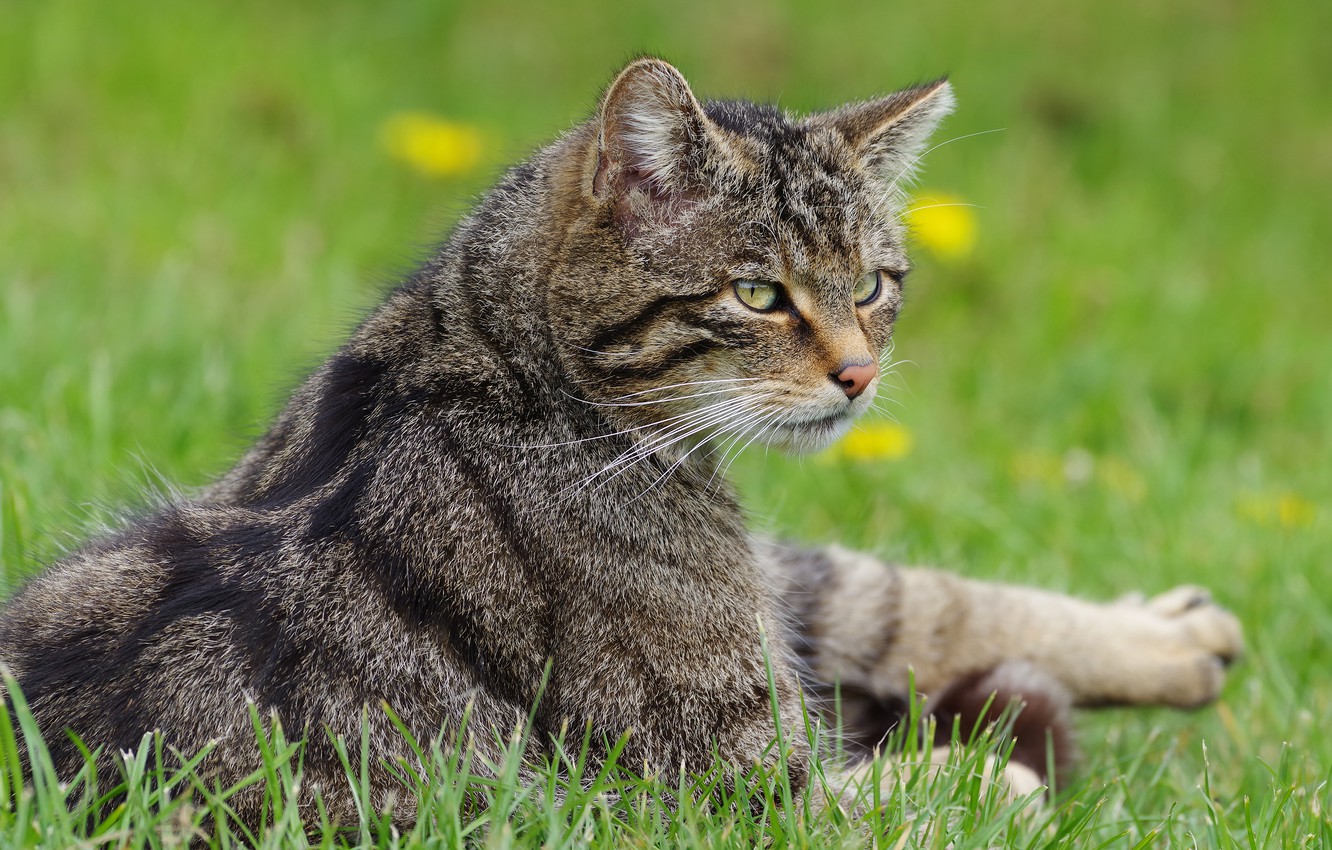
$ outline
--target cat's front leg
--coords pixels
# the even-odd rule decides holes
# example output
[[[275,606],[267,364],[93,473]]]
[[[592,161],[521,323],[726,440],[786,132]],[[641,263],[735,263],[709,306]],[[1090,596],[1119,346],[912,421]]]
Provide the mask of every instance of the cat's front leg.
[[[794,616],[793,638],[816,676],[879,694],[902,694],[911,675],[920,693],[937,694],[966,676],[1014,661],[1032,664],[1056,678],[1079,705],[1152,704],[1194,708],[1218,697],[1227,666],[1243,648],[1238,620],[1198,588],[1179,588],[1145,602],[1095,603],[1037,589],[974,581],[932,570],[891,567],[869,556],[836,548],[816,552],[774,546],[768,558],[774,581]]]
[[[1063,683],[1078,705],[1153,704],[1189,708],[1205,704],[1219,697],[1226,669],[1242,650],[1241,628],[1236,618],[1198,588],[1182,587],[1143,603],[1096,603],[1040,590],[965,580],[930,570],[902,570],[909,611],[927,606],[926,600],[948,596],[957,614],[953,642],[964,662],[969,654],[980,660],[1031,662]],[[921,627],[912,630],[918,645],[930,643],[929,632]],[[912,654],[909,643],[903,647],[904,657]]]

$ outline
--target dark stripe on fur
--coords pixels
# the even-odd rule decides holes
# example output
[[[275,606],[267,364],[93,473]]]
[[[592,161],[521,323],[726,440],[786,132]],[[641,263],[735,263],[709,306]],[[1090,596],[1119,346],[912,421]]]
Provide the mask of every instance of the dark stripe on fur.
[[[344,352],[335,356],[330,362],[320,388],[307,445],[301,446],[300,458],[273,487],[249,494],[243,503],[252,506],[273,507],[291,502],[315,490],[338,474],[361,438],[385,376],[385,364]]]
[[[902,580],[900,570],[889,566],[884,577],[885,587],[879,591],[879,600],[883,607],[880,616],[873,619],[877,627],[866,633],[865,651],[861,656],[866,669],[876,668],[886,654],[894,649],[897,641],[902,619],[900,603],[901,594],[900,587]]]
[[[308,539],[315,541],[330,538],[360,539],[359,523],[356,513],[357,505],[374,473],[374,465],[367,461],[356,466],[331,493],[314,505],[310,512],[306,535]]]
[[[754,329],[751,323],[733,318],[700,315],[692,318],[692,324],[698,327],[710,332],[727,346],[739,348],[755,344],[759,339],[759,335]]]
[[[828,556],[823,552],[804,550],[787,550],[781,555],[791,579],[788,592],[784,601],[790,617],[790,645],[800,659],[813,666],[823,632],[824,619],[821,615],[822,604],[829,594],[836,576]]]
[[[630,318],[599,331],[588,346],[595,352],[602,352],[615,345],[628,341],[659,321],[676,305],[694,303],[712,298],[717,293],[710,292],[665,295],[655,299],[642,308]]]
[[[635,378],[647,378],[660,375],[722,347],[721,342],[708,338],[702,338],[672,349],[656,350],[647,360],[627,364],[620,362],[606,364],[596,363],[597,371],[608,378],[626,379]]]

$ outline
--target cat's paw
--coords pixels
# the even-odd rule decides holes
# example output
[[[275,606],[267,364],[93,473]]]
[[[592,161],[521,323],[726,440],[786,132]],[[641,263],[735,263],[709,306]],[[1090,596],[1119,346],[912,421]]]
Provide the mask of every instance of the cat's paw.
[[[1145,603],[1148,610],[1176,623],[1182,633],[1181,639],[1184,644],[1214,657],[1224,665],[1229,665],[1239,657],[1243,649],[1242,629],[1238,619],[1229,611],[1217,604],[1206,589],[1186,584],[1151,598]]]
[[[1212,599],[1210,592],[1205,588],[1195,585],[1182,585],[1165,592],[1149,598],[1142,591],[1133,591],[1125,594],[1114,601],[1115,606],[1134,608],[1145,608],[1163,616],[1176,616],[1194,608],[1211,603]]]
[[[1182,585],[1142,601],[1149,610],[1166,617],[1176,617],[1195,609],[1214,604],[1210,592],[1205,588],[1194,585]]]
[[[1161,703],[1178,707],[1196,707],[1216,700],[1224,684],[1226,668],[1240,656],[1243,648],[1242,629],[1237,617],[1214,601],[1207,590],[1186,584],[1137,603],[1137,614],[1150,620],[1139,633],[1139,648],[1147,669],[1141,684],[1146,693],[1136,701]]]

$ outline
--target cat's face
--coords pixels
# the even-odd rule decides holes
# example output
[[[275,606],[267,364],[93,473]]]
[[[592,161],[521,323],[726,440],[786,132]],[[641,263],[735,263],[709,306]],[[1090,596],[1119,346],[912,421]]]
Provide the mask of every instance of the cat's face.
[[[908,267],[899,215],[902,186],[928,135],[952,103],[945,83],[917,88],[881,100],[794,122],[771,107],[727,102],[699,105],[675,68],[655,60],[639,60],[623,72],[607,93],[594,138],[586,144],[586,161],[569,170],[569,226],[548,302],[560,354],[589,402],[600,404],[614,420],[666,448],[711,442],[733,447],[752,440],[799,451],[821,448],[840,436],[873,401],[880,382],[880,360],[889,344]]]

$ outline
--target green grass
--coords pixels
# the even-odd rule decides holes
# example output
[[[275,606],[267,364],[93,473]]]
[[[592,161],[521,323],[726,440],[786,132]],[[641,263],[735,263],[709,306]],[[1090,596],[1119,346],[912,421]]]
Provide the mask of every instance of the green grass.
[[[834,781],[817,770],[811,787],[794,794],[782,759],[774,772],[742,771],[720,762],[705,776],[643,777],[618,761],[625,739],[611,743],[604,758],[589,758],[594,744],[587,734],[557,743],[555,759],[533,767],[522,758],[527,729],[502,737],[499,761],[480,765],[471,749],[414,740],[400,723],[413,757],[391,765],[399,784],[398,806],[416,816],[396,819],[374,807],[365,778],[373,757],[367,739],[334,742],[361,815],[358,824],[332,824],[319,798],[301,787],[302,742],[288,740],[280,726],[251,713],[262,762],[248,778],[222,789],[206,775],[207,750],[184,759],[151,733],[118,763],[114,776],[97,773],[91,757],[75,777],[57,777],[21,694],[7,678],[13,713],[0,712],[0,844],[7,847],[58,846],[178,847],[203,838],[216,846],[483,846],[487,847],[676,846],[727,847],[845,845],[903,846],[910,841],[929,846],[986,847],[1008,836],[1036,830],[1053,846],[1069,846],[1085,814],[1039,806],[1033,794],[1013,801],[986,791],[997,769],[984,760],[988,751],[1004,751],[1004,740],[982,733],[973,747],[952,749],[946,762],[924,769],[880,764],[857,785],[844,786],[843,809],[818,805],[814,788],[829,789]],[[262,823],[241,823],[229,803],[237,793],[262,793]],[[905,764],[915,764],[922,755],[917,738],[897,734]],[[20,786],[20,757],[33,767],[27,787]],[[808,735],[817,746],[819,728],[790,731]]]
[[[227,466],[299,379],[509,162],[587,113],[610,73],[636,50],[656,50],[679,63],[703,94],[776,97],[793,109],[821,108],[949,71],[962,104],[941,138],[1004,128],[935,150],[921,184],[978,203],[979,243],[968,259],[945,264],[920,251],[895,349],[905,359],[893,412],[914,437],[913,452],[897,462],[799,461],[752,453],[735,470],[759,526],[814,541],[840,540],[896,559],[1100,597],[1194,581],[1207,585],[1244,620],[1250,647],[1218,706],[1187,714],[1121,710],[1080,716],[1084,766],[1048,824],[981,813],[975,846],[1263,847],[1332,844],[1332,743],[1321,727],[1332,712],[1331,462],[1331,268],[1332,112],[1327,109],[1332,5],[1310,1],[1065,4],[886,3],[462,4],[14,2],[4,5],[0,50],[0,592],[163,483],[198,485]],[[486,846],[679,843],[684,845],[856,843],[859,831],[830,821],[786,826],[693,810],[662,820],[655,784],[613,805],[588,799],[564,810],[513,787],[518,814],[471,833]],[[480,127],[491,141],[481,168],[461,179],[426,181],[385,156],[376,140],[381,121],[402,109],[426,109]],[[78,784],[0,803],[0,840],[20,847],[83,829],[66,805]],[[146,762],[133,805],[98,841],[151,842],[165,778]],[[942,833],[901,832],[911,817],[898,805],[881,822],[880,840],[943,846]],[[978,813],[958,789],[940,792],[938,811]],[[423,789],[446,810],[461,778]],[[370,822],[350,843],[389,840]],[[417,838],[456,836],[442,819]],[[280,843],[297,835],[289,823],[264,840]]]

